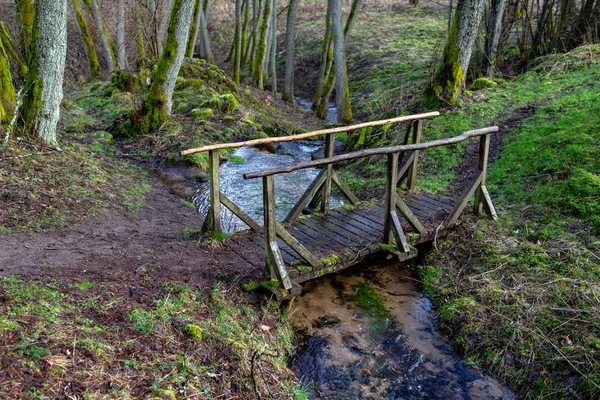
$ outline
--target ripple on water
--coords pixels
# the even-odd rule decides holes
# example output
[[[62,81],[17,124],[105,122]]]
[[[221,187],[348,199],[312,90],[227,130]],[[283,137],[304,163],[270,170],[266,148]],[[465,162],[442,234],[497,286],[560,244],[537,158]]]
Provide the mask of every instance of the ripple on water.
[[[339,399],[514,399],[514,394],[494,380],[472,370],[460,360],[437,330],[435,319],[429,300],[420,293],[418,285],[411,272],[395,263],[387,263],[359,271],[355,268],[349,271],[310,282],[306,286],[291,316],[293,323],[304,329],[307,334],[306,340],[298,348],[291,362],[293,368],[303,384],[310,388],[316,398]],[[370,327],[370,320],[352,299],[353,287],[367,280],[383,297],[383,304],[392,316],[384,330],[375,332]]]

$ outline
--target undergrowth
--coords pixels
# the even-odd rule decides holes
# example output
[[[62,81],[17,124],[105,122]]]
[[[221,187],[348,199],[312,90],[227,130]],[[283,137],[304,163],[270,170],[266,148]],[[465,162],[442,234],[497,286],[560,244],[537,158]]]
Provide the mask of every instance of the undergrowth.
[[[500,156],[490,167],[488,185],[501,220],[496,224],[483,220],[469,221],[440,244],[439,249],[427,258],[422,273],[425,290],[433,297],[438,309],[441,326],[467,360],[499,377],[525,399],[599,398],[600,393],[600,228],[598,217],[600,198],[600,104],[598,76],[599,68],[594,56],[600,54],[599,46],[586,46],[571,53],[543,60],[534,71],[488,92],[476,103],[469,104],[455,116],[449,112],[442,120],[448,125],[469,124],[489,118],[501,118],[510,109],[532,107],[533,115],[523,120],[504,139]]]
[[[221,395],[243,398],[306,398],[293,375],[287,368],[287,357],[291,349],[291,326],[271,303],[253,305],[236,289],[216,285],[211,289],[199,290],[180,283],[167,283],[160,287],[135,287],[129,297],[123,297],[121,288],[103,284],[75,283],[47,283],[36,281],[24,281],[11,277],[0,277],[0,381],[12,383],[0,388],[0,396],[8,398],[56,398],[60,397],[95,398],[211,398]]]

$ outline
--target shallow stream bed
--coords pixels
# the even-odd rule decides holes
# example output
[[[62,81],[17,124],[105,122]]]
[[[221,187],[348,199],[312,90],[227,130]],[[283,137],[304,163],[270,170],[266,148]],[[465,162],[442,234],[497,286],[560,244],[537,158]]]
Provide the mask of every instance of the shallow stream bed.
[[[294,371],[305,386],[309,388],[316,399],[515,399],[511,391],[494,380],[468,367],[455,353],[438,331],[436,324],[436,316],[429,301],[420,291],[419,283],[412,271],[396,262],[385,262],[366,266],[359,266],[338,274],[325,277],[307,283],[301,296],[297,298],[290,314],[293,325],[305,332],[305,338],[291,361]],[[377,312],[361,308],[356,297],[366,287],[380,294],[383,307],[389,311],[374,318]]]

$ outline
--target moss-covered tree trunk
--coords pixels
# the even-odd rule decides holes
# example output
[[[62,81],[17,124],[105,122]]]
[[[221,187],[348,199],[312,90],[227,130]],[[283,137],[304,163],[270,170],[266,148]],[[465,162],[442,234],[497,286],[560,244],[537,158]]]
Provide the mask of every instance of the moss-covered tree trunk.
[[[24,79],[26,75],[27,71],[27,62],[22,59],[13,46],[13,42],[11,38],[2,21],[0,21],[0,42],[3,46],[6,53],[10,57],[17,68],[19,78]]]
[[[443,53],[442,59],[431,82],[426,90],[424,98],[424,106],[438,108],[441,102],[455,104],[464,87],[465,79],[479,27],[483,14],[484,0],[458,0],[457,7],[454,15],[452,24]]]
[[[173,0],[173,6],[166,40],[164,44],[163,52],[153,70],[153,81],[144,101],[138,122],[139,129],[143,133],[158,129],[166,121],[171,112],[173,92],[178,74],[184,59],[194,7],[194,0]]]
[[[137,54],[136,67],[140,67],[146,60],[146,51],[144,41],[144,34],[142,24],[142,20],[140,12],[138,3],[136,1],[134,11],[134,18],[136,26],[136,46]]]
[[[97,0],[84,0],[94,19],[104,54],[108,72],[111,73],[115,68],[115,56],[111,47],[106,27],[102,16],[101,11],[98,5]]]
[[[199,37],[199,51],[200,57],[204,59],[208,62],[215,63],[211,48],[206,18],[206,7],[204,7],[200,14],[199,28],[200,32]],[[209,2],[206,0],[205,5]]]
[[[269,68],[269,72],[271,76],[271,89],[274,98],[278,98],[277,72],[276,67],[277,41],[277,0],[272,0],[271,24],[270,29],[271,32],[270,37],[270,43]]]
[[[60,113],[60,106],[63,95],[63,79],[67,46],[67,32],[66,28],[67,12],[67,0],[36,1],[36,10],[32,34],[31,51],[31,59],[25,85],[22,116],[25,126],[25,132],[32,136],[37,136],[46,144],[56,144],[56,129]]]
[[[333,59],[333,53],[331,31],[331,10],[328,4],[326,15],[326,27],[320,61],[320,67],[316,90],[313,99],[313,109],[318,109],[323,93],[324,85],[326,84],[326,80],[332,65]]]
[[[254,60],[253,79],[257,87],[261,90],[264,88],[263,81],[265,58],[267,50],[268,29],[271,11],[271,0],[264,0],[263,13],[259,31],[260,31],[259,39],[257,43],[256,55]]]
[[[241,65],[242,45],[242,0],[235,0],[235,24],[234,39],[232,47],[233,48],[232,67],[232,79],[236,84],[240,84],[240,71]]]
[[[21,46],[21,52],[26,63],[29,63],[30,57],[31,56],[30,51],[31,45],[35,11],[34,0],[15,0],[17,15],[17,20],[19,27],[19,35]]]
[[[3,134],[3,129],[11,120],[15,104],[15,90],[12,82],[12,78],[8,56],[0,40],[0,130]]]
[[[192,58],[194,54],[194,50],[196,45],[200,28],[201,15],[202,11],[202,0],[196,0],[195,4],[194,11],[191,28],[190,29],[190,35],[187,46],[186,51],[186,58]]]
[[[86,21],[82,13],[78,0],[69,0],[69,7],[78,27],[85,46],[87,58],[92,78],[100,78],[101,74],[101,69],[91,36],[88,29]]]
[[[335,79],[337,115],[338,122],[346,123],[352,121],[352,113],[350,103],[345,54],[344,48],[345,44],[342,22],[342,7],[341,0],[329,0],[332,4],[331,10],[332,24],[332,34],[334,53]]]
[[[482,72],[489,78],[493,78],[495,69],[496,61],[502,30],[502,25],[505,7],[505,0],[492,0],[489,31],[486,38],[483,64],[482,67]]]
[[[282,96],[282,100],[292,103],[294,102],[294,75],[295,29],[298,0],[290,0],[287,17],[287,21],[285,43],[285,62],[284,83]]]

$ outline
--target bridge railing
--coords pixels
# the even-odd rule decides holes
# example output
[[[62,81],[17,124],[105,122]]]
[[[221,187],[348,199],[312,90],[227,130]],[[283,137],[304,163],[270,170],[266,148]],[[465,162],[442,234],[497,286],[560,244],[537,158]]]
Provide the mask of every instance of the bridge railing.
[[[262,227],[224,194],[220,190],[219,172],[220,168],[219,150],[309,139],[320,136],[325,136],[324,160],[334,157],[334,150],[337,133],[345,133],[367,128],[409,122],[404,139],[405,146],[411,138],[414,145],[421,142],[423,127],[423,120],[439,116],[439,112],[425,113],[328,129],[321,130],[295,135],[257,139],[240,142],[208,145],[179,152],[183,156],[203,152],[209,152],[209,209],[202,230],[212,232],[220,232],[222,228],[220,220],[221,206],[225,206],[253,230],[258,230]],[[305,193],[288,214],[284,221],[291,222],[295,220],[305,208],[319,209],[326,212],[330,207],[330,198],[332,183],[336,185],[352,205],[358,202],[357,198],[338,176],[333,167],[333,163],[329,162],[309,187]],[[407,178],[407,187],[413,190],[416,173],[418,157],[418,149],[410,153],[402,162],[402,167],[398,184]]]
[[[485,211],[496,221],[497,215],[486,187],[486,181],[490,139],[490,135],[498,131],[498,127],[494,126],[465,132],[455,137],[424,142],[364,150],[293,165],[286,167],[243,174],[245,179],[263,178],[263,188],[265,248],[265,256],[268,272],[273,279],[278,279],[285,290],[289,291],[292,287],[277,241],[278,237],[313,267],[322,267],[321,262],[275,220],[275,206],[274,179],[275,175],[286,173],[308,168],[323,167],[323,171],[331,170],[333,165],[340,162],[372,156],[387,156],[387,175],[385,201],[384,228],[383,243],[392,244],[394,240],[401,251],[408,253],[410,249],[399,218],[400,213],[418,234],[427,234],[427,230],[397,193],[398,182],[406,172],[414,185],[415,165],[419,151],[458,143],[474,137],[480,137],[478,164],[478,172],[466,190],[458,199],[454,207],[442,224],[446,228],[452,227],[464,210],[472,196],[475,195],[474,210],[475,215]],[[400,163],[400,154],[410,153],[404,163]],[[309,189],[303,198],[310,198],[312,188]],[[316,187],[317,178],[310,187]]]

